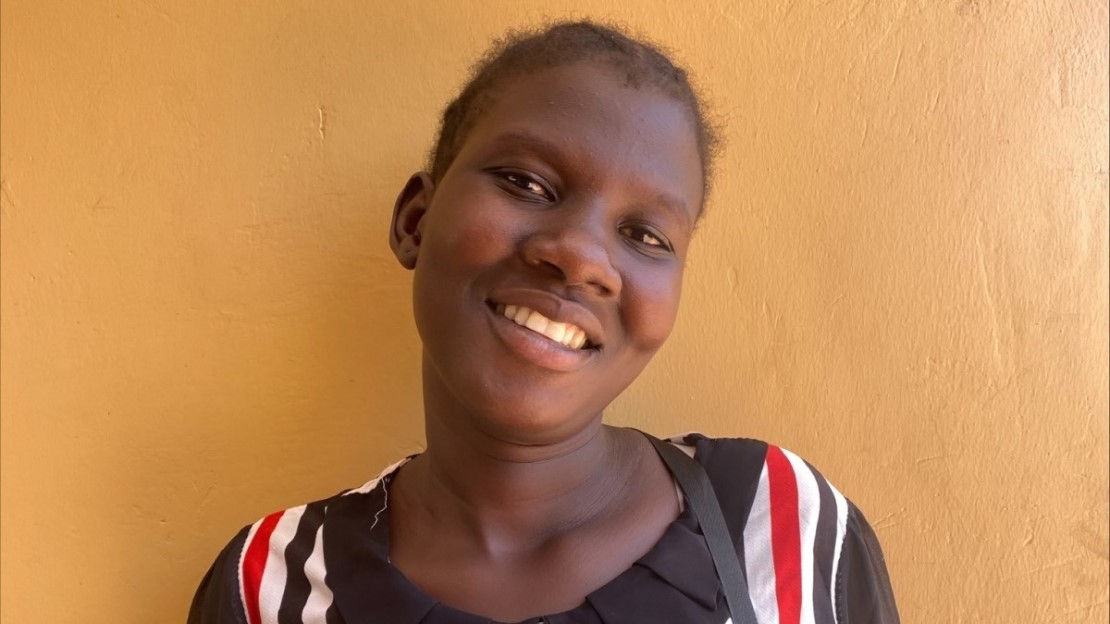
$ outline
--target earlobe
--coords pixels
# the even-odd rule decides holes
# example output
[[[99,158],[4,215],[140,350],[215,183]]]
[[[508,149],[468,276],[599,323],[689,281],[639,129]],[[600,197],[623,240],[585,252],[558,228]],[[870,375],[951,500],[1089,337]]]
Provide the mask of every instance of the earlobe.
[[[390,230],[390,246],[401,265],[410,270],[415,268],[420,248],[423,223],[435,184],[427,173],[419,172],[411,176],[399,194],[395,203]]]

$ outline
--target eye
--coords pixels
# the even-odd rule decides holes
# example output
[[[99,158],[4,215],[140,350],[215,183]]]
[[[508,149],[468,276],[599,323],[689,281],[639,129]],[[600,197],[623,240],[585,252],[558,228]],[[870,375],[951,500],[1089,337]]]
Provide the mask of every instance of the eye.
[[[555,196],[548,186],[537,177],[533,175],[518,171],[500,171],[495,173],[502,179],[517,190],[527,196],[526,199],[551,201],[555,199]]]
[[[621,226],[618,230],[621,234],[634,243],[638,245],[661,251],[670,252],[674,250],[664,236],[645,226],[632,224]]]

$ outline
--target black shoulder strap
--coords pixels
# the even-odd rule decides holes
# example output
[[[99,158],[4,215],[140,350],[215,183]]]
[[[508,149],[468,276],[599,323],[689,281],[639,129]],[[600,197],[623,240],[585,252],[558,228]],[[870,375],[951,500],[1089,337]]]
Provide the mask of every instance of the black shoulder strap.
[[[718,502],[707,475],[701,465],[673,445],[645,433],[672,473],[685,495],[702,529],[718,574],[734,624],[758,624],[750,598],[746,582],[741,572],[737,556]]]

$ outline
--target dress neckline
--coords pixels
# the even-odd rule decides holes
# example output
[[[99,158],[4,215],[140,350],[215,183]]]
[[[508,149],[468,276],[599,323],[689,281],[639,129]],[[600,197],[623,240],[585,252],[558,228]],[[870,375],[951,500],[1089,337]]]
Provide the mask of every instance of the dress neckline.
[[[716,612],[722,595],[710,554],[689,505],[683,501],[679,516],[668,525],[663,534],[647,552],[629,567],[587,595],[583,603],[567,611],[533,617],[514,623],[503,623],[455,608],[425,593],[389,560],[390,529],[388,495],[391,481],[401,467],[417,455],[412,455],[388,467],[373,481],[340,497],[327,512],[324,541],[328,580],[337,606],[348,624],[368,624],[386,621],[399,624],[522,624],[605,623],[628,620],[629,605],[638,599],[663,603],[667,621],[690,621],[676,618],[703,611],[703,618]],[[339,541],[348,547],[332,548]]]

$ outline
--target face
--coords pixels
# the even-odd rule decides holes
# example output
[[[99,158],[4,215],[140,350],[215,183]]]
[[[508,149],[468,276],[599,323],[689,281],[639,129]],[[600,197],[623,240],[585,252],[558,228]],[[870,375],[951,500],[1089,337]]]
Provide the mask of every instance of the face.
[[[403,265],[414,269],[414,314],[424,347],[426,407],[468,419],[491,435],[514,441],[533,442],[569,435],[599,421],[601,412],[643,369],[671,332],[679,303],[684,262],[702,200],[702,170],[691,117],[681,104],[655,90],[626,88],[618,75],[603,67],[582,64],[545,70],[500,85],[489,107],[472,126],[459,153],[438,184],[422,174],[413,177],[398,199],[390,242]]]

